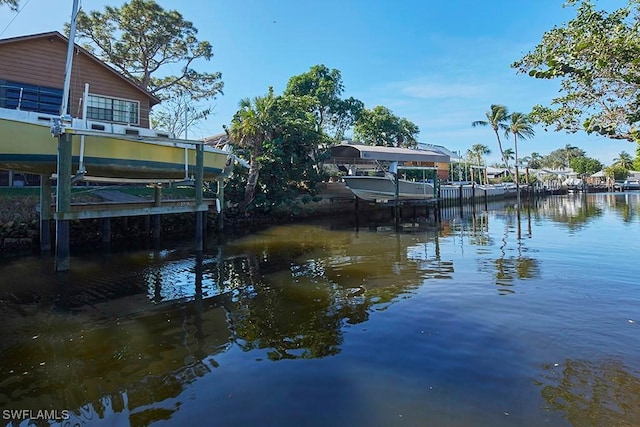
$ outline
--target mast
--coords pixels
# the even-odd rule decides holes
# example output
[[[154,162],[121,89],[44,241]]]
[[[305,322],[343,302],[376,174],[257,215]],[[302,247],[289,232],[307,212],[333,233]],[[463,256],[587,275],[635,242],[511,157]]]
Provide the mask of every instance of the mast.
[[[63,217],[70,211],[71,199],[72,139],[72,135],[64,132],[62,121],[71,122],[70,116],[67,112],[69,97],[73,54],[75,42],[75,31],[79,0],[73,0],[70,34],[68,44],[62,104],[60,113],[61,117],[53,119],[51,129],[53,134],[58,140],[56,194],[56,211],[54,216],[56,220],[55,272],[69,271],[70,267],[70,230],[69,221]]]
[[[79,5],[79,0],[73,0],[73,5],[71,18],[70,31],[68,43],[67,56],[66,60],[64,82],[63,95],[60,114],[62,116],[67,115],[70,88],[70,84],[72,67],[73,53],[75,42],[76,22]]]

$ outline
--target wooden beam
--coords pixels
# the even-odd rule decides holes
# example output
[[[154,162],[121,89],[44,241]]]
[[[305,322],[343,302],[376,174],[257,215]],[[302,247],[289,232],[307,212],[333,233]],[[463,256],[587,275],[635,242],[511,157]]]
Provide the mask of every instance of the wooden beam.
[[[209,208],[207,204],[182,206],[177,205],[171,206],[150,207],[126,209],[97,209],[63,212],[57,212],[53,215],[56,220],[76,220],[101,218],[139,216],[148,215],[158,215],[182,213],[197,212],[206,212]]]

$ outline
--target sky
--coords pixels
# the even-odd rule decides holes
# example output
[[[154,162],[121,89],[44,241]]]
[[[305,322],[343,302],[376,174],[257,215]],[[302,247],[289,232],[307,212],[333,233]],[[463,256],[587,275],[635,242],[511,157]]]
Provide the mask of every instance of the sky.
[[[559,81],[535,79],[518,73],[509,65],[536,47],[545,31],[568,22],[575,16],[575,8],[563,6],[563,0],[351,0],[156,0],[166,10],[177,10],[198,29],[198,38],[212,43],[214,56],[210,61],[202,60],[193,65],[200,72],[222,72],[223,94],[212,101],[213,113],[207,120],[189,128],[189,138],[202,138],[223,132],[222,125],[228,125],[242,98],[265,95],[272,85],[276,94],[282,93],[291,77],[307,72],[312,66],[321,64],[341,72],[344,87],[343,98],[356,97],[370,109],[380,105],[387,107],[397,116],[407,118],[419,127],[418,141],[442,146],[463,154],[475,144],[485,144],[492,152],[486,157],[489,164],[498,163],[501,156],[491,127],[471,127],[473,121],[484,120],[491,104],[504,104],[510,111],[528,113],[535,104],[548,105],[559,92]],[[4,38],[63,29],[64,23],[70,21],[73,0],[20,0],[21,11],[17,14],[0,6],[0,38]],[[596,158],[608,166],[623,150],[635,157],[636,144],[581,133],[567,134],[535,127],[535,138],[518,142],[519,157],[535,152],[545,155],[568,144],[583,149],[587,156]],[[125,3],[121,0],[81,0],[83,11],[103,10],[106,5],[120,7]],[[598,0],[598,6],[609,11],[624,6],[625,0]],[[513,148],[513,140],[502,141],[504,148]]]

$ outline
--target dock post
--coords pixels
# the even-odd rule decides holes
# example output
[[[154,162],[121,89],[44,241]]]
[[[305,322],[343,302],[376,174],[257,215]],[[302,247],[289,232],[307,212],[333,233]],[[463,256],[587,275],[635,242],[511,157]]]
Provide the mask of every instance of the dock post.
[[[224,207],[225,203],[224,198],[224,184],[223,180],[217,179],[217,199],[218,201],[216,206],[217,208],[217,229],[220,233],[224,228]]]
[[[69,271],[70,267],[70,243],[69,220],[64,219],[64,214],[68,213],[70,209],[71,197],[72,144],[72,136],[63,132],[58,138],[57,180],[56,203],[56,213],[63,216],[56,218],[55,266],[55,272]]]
[[[159,240],[160,236],[161,220],[161,214],[154,214],[153,217],[153,236],[152,236],[154,240]],[[154,189],[155,189],[154,196],[154,206],[157,207],[161,206],[162,188],[161,184],[157,184]]]
[[[198,208],[203,204],[203,183],[204,147],[203,143],[196,144],[196,157],[195,180],[195,203]],[[203,249],[203,221],[204,211],[197,211],[195,221],[195,250],[200,253]]]
[[[440,185],[438,185],[436,203],[434,215],[435,217],[435,222],[438,224],[442,223],[441,222],[441,218],[442,200],[442,193]]]
[[[111,217],[107,217],[102,219],[102,228],[101,232],[102,242],[106,244],[110,243],[111,241]]]
[[[52,196],[51,191],[52,191],[52,187],[49,175],[41,174],[40,177],[40,248],[41,252],[51,251],[51,228],[50,228]]]

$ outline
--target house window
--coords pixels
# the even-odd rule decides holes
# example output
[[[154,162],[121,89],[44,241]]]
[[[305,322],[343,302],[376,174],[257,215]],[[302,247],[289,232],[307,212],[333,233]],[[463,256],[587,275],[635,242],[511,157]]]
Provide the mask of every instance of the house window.
[[[119,123],[131,124],[135,125],[139,124],[139,102],[93,95],[89,95],[87,103],[87,119]]]
[[[58,89],[26,84],[4,80],[0,80],[0,107],[4,108],[15,109],[26,111],[31,111],[56,115],[59,114],[62,101],[62,90]]]

